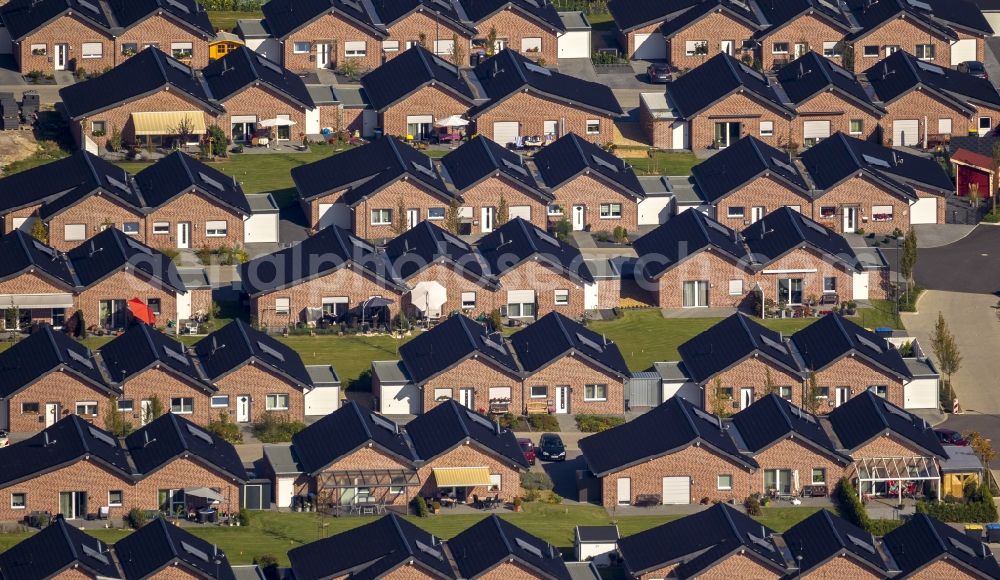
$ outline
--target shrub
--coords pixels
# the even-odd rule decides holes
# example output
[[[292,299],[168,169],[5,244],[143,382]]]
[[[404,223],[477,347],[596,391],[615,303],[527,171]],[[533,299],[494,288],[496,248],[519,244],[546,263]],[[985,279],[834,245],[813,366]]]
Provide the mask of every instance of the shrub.
[[[418,517],[428,517],[429,511],[427,504],[424,498],[418,495],[413,501],[414,507],[415,512]]]
[[[849,480],[843,476],[839,481],[836,487],[835,496],[840,508],[841,515],[846,519],[857,526],[867,530],[871,528],[871,521],[865,509],[858,496],[857,492]]]
[[[239,512],[237,517],[241,527],[249,526],[251,522],[251,515],[250,511],[245,508],[240,508]]]
[[[276,556],[270,554],[266,554],[254,558],[253,563],[257,565],[268,580],[276,580],[279,576],[279,562]]]
[[[229,420],[229,413],[225,411],[220,411],[218,420],[210,420],[207,426],[207,430],[228,442],[234,444],[243,443],[243,435],[238,425]]]
[[[131,508],[125,517],[125,520],[129,527],[134,529],[138,529],[145,525],[147,521],[146,512],[138,508]]]
[[[567,218],[563,218],[554,224],[554,232],[559,240],[564,241],[568,239],[572,232],[572,224]]]
[[[576,416],[576,421],[579,429],[583,432],[595,433],[602,432],[607,430],[624,424],[625,420],[623,417],[599,415],[589,415],[585,414]]]
[[[628,233],[626,229],[622,226],[616,226],[613,232],[614,238],[616,243],[621,244],[625,244],[628,240]]]
[[[551,415],[543,415],[530,415],[528,418],[528,422],[533,430],[542,431],[559,432],[559,425],[557,419]]]
[[[754,493],[746,498],[743,503],[747,514],[753,517],[759,517],[762,513],[759,494]]]
[[[917,503],[916,508],[917,512],[925,514],[945,522],[974,523],[989,523],[997,520],[997,510],[991,492],[985,483],[980,486],[972,484],[963,489],[964,496],[961,500],[940,503],[921,501]]]
[[[529,472],[521,473],[521,487],[527,490],[551,490],[554,488],[554,484],[550,476],[544,472]]]
[[[300,421],[291,421],[285,416],[266,411],[257,422],[254,423],[252,429],[255,437],[263,443],[270,443],[287,442],[291,440],[292,436],[305,428],[305,424]]]
[[[558,494],[553,492],[549,496],[546,503],[557,505],[563,503],[563,497]]]
[[[527,491],[524,497],[524,501],[531,502],[537,501],[541,498],[541,493],[537,490],[527,490]]]
[[[905,522],[902,520],[880,519],[870,519],[868,531],[876,536],[883,536],[900,526]]]

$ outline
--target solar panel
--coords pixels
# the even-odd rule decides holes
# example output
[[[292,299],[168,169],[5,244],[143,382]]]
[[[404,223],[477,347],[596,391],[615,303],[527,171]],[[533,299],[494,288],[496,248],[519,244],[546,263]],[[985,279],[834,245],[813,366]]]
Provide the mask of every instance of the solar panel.
[[[114,186],[114,187],[127,193],[131,193],[131,191],[127,184],[113,176],[109,175],[106,175],[106,180]]]
[[[272,347],[266,344],[261,341],[257,341],[257,345],[260,350],[266,354],[284,363],[285,359],[283,354],[276,350]]]
[[[887,402],[883,402],[884,405],[887,411],[904,419],[910,421],[913,417],[908,413],[892,405]]]
[[[411,162],[414,169],[418,172],[435,180],[437,177],[436,173],[431,169],[415,161]]]
[[[840,12],[839,8],[828,0],[818,0],[819,4],[828,10],[838,13]]]
[[[356,0],[341,0],[342,3],[350,7],[359,12],[363,12],[363,9],[360,3]]]
[[[577,340],[590,348],[599,352],[603,352],[603,347],[589,338],[578,332],[576,335]]]
[[[973,548],[962,542],[954,537],[948,537],[949,541],[952,546],[962,552],[974,558],[980,557]]]
[[[692,409],[697,416],[703,420],[708,422],[714,425],[718,425],[719,421],[717,417],[701,409],[696,407],[692,407]]]
[[[90,369],[94,368],[93,362],[87,357],[71,349],[67,349],[67,353],[72,360]]]
[[[398,426],[393,422],[379,415],[371,414],[372,421],[377,425],[395,434],[398,434]]]
[[[198,428],[191,424],[187,424],[187,429],[191,435],[211,445],[214,445],[214,439],[206,432]]]
[[[167,61],[169,65],[185,74],[190,75],[191,71],[190,67],[189,67],[178,61],[168,57]]]
[[[858,547],[863,549],[871,554],[875,554],[876,551],[874,546],[870,543],[855,536],[848,533],[848,538],[851,543]]]
[[[543,554],[540,548],[534,545],[529,543],[521,538],[515,538],[516,544],[522,549],[530,553],[538,558],[543,558]]]
[[[756,536],[748,532],[747,535],[748,539],[754,544],[771,552],[775,552],[776,550],[772,543],[765,539],[761,537]]]
[[[126,241],[130,247],[138,251],[148,255],[152,255],[152,250],[142,244],[131,238],[127,238]]]
[[[608,161],[600,157],[596,154],[593,154],[592,157],[593,161],[599,166],[607,168],[616,173],[619,172],[619,168],[615,164]]]
[[[190,366],[190,361],[180,352],[174,350],[170,348],[166,345],[163,345],[163,350],[167,357],[179,362],[186,366]]]
[[[856,81],[856,77],[852,73],[841,67],[831,64],[830,69],[852,81]]]
[[[931,64],[927,62],[918,60],[916,65],[921,69],[925,71],[940,75],[944,75],[945,73],[944,69],[936,65]]]
[[[910,6],[920,10],[931,12],[933,11],[930,5],[920,0],[907,0],[907,2]]]
[[[830,230],[820,224],[809,219],[801,219],[808,227],[821,234],[828,237],[830,234]]]
[[[91,3],[86,0],[77,0],[78,4],[82,7],[97,14],[101,14],[99,8],[95,5]]]
[[[882,347],[866,337],[859,333],[856,333],[856,339],[862,344],[868,348],[880,353],[882,352]]]
[[[258,56],[258,61],[261,65],[275,73],[281,75],[285,74],[281,67],[274,63],[261,56]]]
[[[536,8],[540,8],[539,4],[538,4],[537,0],[522,0],[526,3]]]
[[[199,177],[203,182],[212,187],[220,191],[224,190],[223,185],[218,181],[202,172],[199,172]]]
[[[416,540],[415,544],[420,551],[429,555],[434,558],[438,560],[444,560],[441,550],[432,547],[427,545],[420,540]]]
[[[769,347],[782,353],[786,353],[787,351],[786,347],[782,344],[774,340],[765,334],[761,334],[760,337],[761,341]]]
[[[93,548],[86,544],[82,544],[82,548],[85,555],[102,563],[103,564],[108,565],[110,562],[108,556]]]
[[[559,247],[561,246],[560,242],[555,238],[548,234],[540,230],[535,230],[537,237],[546,242],[554,246]]]
[[[774,165],[790,173],[796,173],[795,167],[787,163],[776,157],[772,157],[771,160]]]
[[[519,164],[514,163],[508,159],[503,159],[502,162],[504,166],[513,171],[525,177],[529,176],[526,168]]]
[[[34,247],[38,250],[52,257],[56,257],[56,253],[54,249],[46,246],[36,239],[32,239]]]
[[[552,76],[552,71],[545,67],[529,62],[525,62],[524,65],[525,68],[532,72],[546,76]]]
[[[184,551],[193,556],[205,562],[209,562],[209,557],[207,553],[199,549],[184,541],[181,541],[181,546]]]
[[[862,159],[868,164],[886,168],[890,168],[890,164],[886,161],[882,159],[872,156],[864,154]]]
[[[799,418],[807,422],[815,424],[816,420],[812,415],[797,407],[790,405],[789,407],[793,415],[795,415]]]
[[[351,242],[354,247],[361,249],[365,251],[370,252],[374,251],[374,248],[369,244],[358,238],[352,237]]]
[[[470,420],[483,426],[491,430],[495,429],[495,424],[487,418],[480,415],[470,410],[466,412]]]
[[[189,7],[183,4],[177,0],[165,0],[169,5],[181,11],[186,14],[190,14],[190,10]]]
[[[105,444],[112,447],[117,447],[116,440],[107,434],[92,426],[91,425],[88,429],[91,436]]]

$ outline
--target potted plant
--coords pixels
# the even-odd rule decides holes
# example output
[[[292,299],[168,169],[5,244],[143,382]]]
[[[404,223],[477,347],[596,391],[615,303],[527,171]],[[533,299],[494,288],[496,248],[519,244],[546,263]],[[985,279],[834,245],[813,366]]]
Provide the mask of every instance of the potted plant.
[[[515,497],[512,503],[514,512],[521,512],[523,508],[522,506],[523,502],[522,497]]]
[[[434,501],[431,505],[431,510],[433,514],[439,514],[441,511],[441,507],[442,509],[441,503],[438,501]]]

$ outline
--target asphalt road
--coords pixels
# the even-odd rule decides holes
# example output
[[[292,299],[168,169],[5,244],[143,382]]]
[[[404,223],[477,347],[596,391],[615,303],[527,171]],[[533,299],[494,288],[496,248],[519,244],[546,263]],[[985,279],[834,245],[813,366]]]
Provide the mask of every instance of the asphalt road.
[[[920,248],[914,276],[918,284],[925,288],[955,292],[998,295],[1000,291],[1000,226],[981,225],[966,237],[953,244],[936,248]],[[885,252],[891,268],[895,267],[895,256],[890,252]]]
[[[1000,449],[1000,415],[973,413],[966,413],[959,415],[950,415],[948,419],[938,427],[955,430],[964,434],[974,431],[982,434],[993,442],[994,449]],[[989,465],[994,469],[1000,469],[1000,456]]]

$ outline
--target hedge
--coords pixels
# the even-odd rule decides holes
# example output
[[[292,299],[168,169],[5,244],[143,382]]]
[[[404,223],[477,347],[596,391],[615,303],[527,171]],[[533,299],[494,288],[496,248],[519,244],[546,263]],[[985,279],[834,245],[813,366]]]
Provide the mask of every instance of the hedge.
[[[835,498],[839,505],[841,515],[855,525],[877,536],[882,536],[903,524],[903,520],[896,520],[874,519],[870,518],[855,489],[848,478],[844,477],[839,480],[835,490]]]
[[[974,497],[969,497],[961,502],[918,502],[916,508],[917,512],[926,514],[944,522],[963,523],[988,523],[996,521],[998,516],[997,509],[990,491],[987,485],[983,484],[978,489]]]

